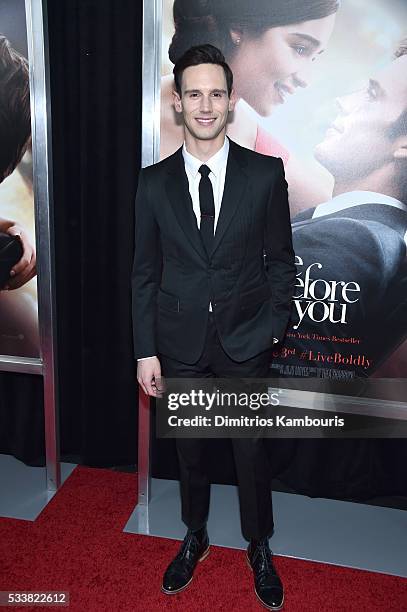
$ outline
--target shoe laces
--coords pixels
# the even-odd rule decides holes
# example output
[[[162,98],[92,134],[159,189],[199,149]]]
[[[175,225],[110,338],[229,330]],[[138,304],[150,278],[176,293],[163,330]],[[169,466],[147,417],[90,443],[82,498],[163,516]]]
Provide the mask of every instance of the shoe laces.
[[[196,536],[192,532],[188,532],[184,539],[183,543],[180,550],[178,557],[181,560],[187,556],[187,553],[196,552],[198,548],[198,540]]]
[[[257,575],[259,580],[262,581],[270,574],[274,573],[274,570],[272,562],[272,554],[267,544],[263,542],[257,545],[253,561],[258,567]]]

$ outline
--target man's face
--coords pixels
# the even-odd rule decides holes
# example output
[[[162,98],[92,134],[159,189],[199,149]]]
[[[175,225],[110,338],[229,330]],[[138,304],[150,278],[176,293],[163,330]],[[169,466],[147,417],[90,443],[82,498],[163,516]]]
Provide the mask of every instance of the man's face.
[[[181,96],[174,91],[174,104],[176,111],[183,114],[185,129],[194,138],[198,140],[214,140],[225,130],[228,114],[234,107],[234,97],[228,95],[225,73],[221,65],[209,64],[202,64],[195,66],[191,66],[182,71]]]
[[[394,154],[400,145],[400,137],[391,135],[391,128],[407,107],[407,56],[405,55],[396,59],[370,79],[364,89],[338,99],[340,113],[327,132],[325,139],[315,148],[315,156],[331,173],[336,179],[353,180],[365,178],[375,171],[394,162]]]

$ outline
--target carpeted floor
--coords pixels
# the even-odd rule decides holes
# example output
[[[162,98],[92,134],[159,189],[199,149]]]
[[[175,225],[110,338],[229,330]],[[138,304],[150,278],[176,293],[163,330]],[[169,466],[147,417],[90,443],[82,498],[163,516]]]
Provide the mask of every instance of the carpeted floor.
[[[246,564],[243,552],[213,546],[207,559],[199,564],[192,583],[186,591],[175,596],[166,596],[160,592],[161,576],[180,544],[176,541],[123,533],[123,529],[136,502],[136,475],[78,466],[35,522],[0,518],[0,590],[70,591],[70,612],[98,612],[135,611],[156,612],[162,609],[189,612],[249,612],[263,609],[253,593],[252,575]],[[275,562],[286,588],[285,612],[356,612],[378,609],[398,612],[407,611],[407,579],[280,557],[276,557]],[[46,610],[58,608],[30,607],[12,608],[16,610]]]

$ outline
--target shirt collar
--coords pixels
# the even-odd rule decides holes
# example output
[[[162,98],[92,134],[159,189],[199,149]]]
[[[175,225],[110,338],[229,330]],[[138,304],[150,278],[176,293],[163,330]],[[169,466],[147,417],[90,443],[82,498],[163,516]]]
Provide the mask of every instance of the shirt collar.
[[[407,206],[403,203],[395,198],[379,193],[367,191],[353,191],[337,195],[329,201],[318,205],[315,210],[312,218],[323,216],[329,214],[358,205],[377,203],[378,204],[383,204],[407,211]]]
[[[229,150],[229,139],[225,137],[224,143],[220,150],[211,157],[205,163],[210,169],[215,176],[219,175],[223,167],[226,166]],[[203,162],[187,151],[186,146],[184,141],[182,153],[186,169],[195,179],[198,174],[199,170]]]

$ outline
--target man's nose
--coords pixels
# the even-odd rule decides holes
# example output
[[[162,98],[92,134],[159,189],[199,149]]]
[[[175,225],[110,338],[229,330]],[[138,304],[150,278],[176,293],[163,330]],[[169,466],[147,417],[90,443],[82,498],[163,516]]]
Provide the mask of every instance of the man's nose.
[[[200,110],[203,112],[211,112],[212,110],[212,101],[210,97],[211,96],[202,96],[201,99]]]

